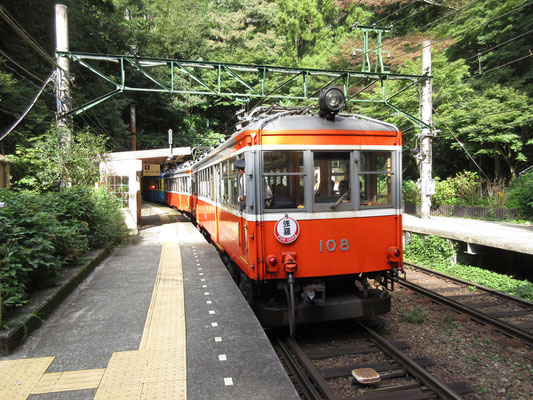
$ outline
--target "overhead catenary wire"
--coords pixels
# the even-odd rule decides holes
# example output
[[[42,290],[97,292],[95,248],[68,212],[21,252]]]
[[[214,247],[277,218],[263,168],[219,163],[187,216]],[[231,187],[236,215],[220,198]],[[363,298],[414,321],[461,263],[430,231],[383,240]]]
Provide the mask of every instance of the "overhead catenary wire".
[[[530,49],[530,53],[527,55],[516,59],[501,65],[497,66],[485,71],[480,72],[476,74],[474,74],[470,77],[466,80],[470,79],[483,75],[502,68],[520,61],[530,57],[533,57],[533,55]]]
[[[27,33],[24,29],[7,11],[1,4],[0,7],[0,15],[13,29],[17,34],[48,62],[55,67],[57,66],[55,59],[48,54],[38,43],[33,37]]]
[[[9,66],[4,63],[3,66],[8,69],[21,78],[36,88],[40,88],[41,87],[32,81],[15,69]],[[53,96],[55,95],[51,92],[47,90],[45,90],[45,93],[49,94],[49,95]]]
[[[356,6],[360,4],[362,0],[358,0],[358,2],[352,5],[349,9],[345,11],[343,16],[337,20],[337,25],[342,19],[346,20],[351,13],[355,8]],[[313,49],[317,47],[319,43],[333,31],[334,27],[333,24],[326,33],[314,44]],[[333,41],[329,48],[330,49],[332,48],[335,43]],[[338,28],[338,25],[337,27],[334,28]]]
[[[450,16],[453,14],[458,14],[482,0],[473,0],[472,2],[468,3],[462,7],[458,9],[453,9],[448,13],[440,17],[425,25],[410,32],[410,34],[416,33],[428,28],[435,24],[441,20]],[[397,38],[390,41],[387,45],[391,45],[399,42],[403,38]],[[369,49],[369,52],[373,52],[379,49],[379,47]],[[412,52],[405,52],[401,54],[408,54]],[[421,49],[417,49],[413,51],[420,51],[419,50]],[[393,58],[398,58],[398,56]],[[405,18],[401,20],[400,21],[404,20]]]
[[[39,81],[41,84],[45,82],[35,74],[30,71],[29,69],[25,67],[15,60],[8,55],[2,50],[0,48],[0,54],[13,64],[25,72],[33,78],[38,81]]]
[[[446,122],[441,119],[440,116],[437,111],[433,108],[434,113],[441,121],[448,130],[453,137],[475,165],[479,170],[485,177],[487,179],[489,179],[487,175],[479,165],[468,151],[464,145],[453,132],[446,123]]]
[[[395,11],[385,17],[382,18],[377,21],[374,22],[373,25],[376,25],[381,22],[391,17],[397,13],[398,13],[404,9],[415,3],[413,2],[407,2],[407,4]],[[411,14],[410,16],[412,16]],[[396,23],[398,23],[397,21]]]
[[[431,26],[441,20],[451,15],[452,14],[456,14],[472,6],[482,0],[475,0],[458,9],[454,9],[447,14],[441,17],[436,19],[429,23],[409,33],[411,34],[415,33]],[[408,18],[412,17],[426,9],[424,8],[414,13],[416,14],[409,15],[396,22],[396,24]],[[401,38],[397,38],[390,41],[387,45],[391,45],[396,43],[401,40]],[[368,54],[374,52],[380,48],[379,46],[368,50]],[[348,60],[341,69],[344,69],[352,60]],[[408,54],[412,52],[405,52],[401,54]],[[392,58],[392,59],[400,57],[399,56]],[[418,51],[421,49],[417,49],[414,51]]]
[[[17,120],[12,124],[4,134],[0,137],[0,141],[2,141],[22,120],[29,112],[33,107],[44,90],[48,83],[54,79],[56,75],[56,71],[53,71],[47,79],[30,104]]]
[[[529,2],[529,3],[519,6],[503,14],[501,14],[482,23],[477,25],[476,28],[482,27],[499,19],[505,17],[509,15],[517,12],[524,8],[533,4],[533,2]],[[463,34],[472,30],[469,26],[468,28],[456,33],[437,40],[432,41],[431,45],[434,45]],[[404,55],[409,54],[419,51],[425,47],[422,44],[420,47],[412,50],[403,52],[401,55],[395,56],[390,58],[390,62],[391,61],[398,58]],[[471,4],[475,3],[480,0],[474,0]],[[429,26],[435,22],[433,22],[423,27]]]
[[[497,48],[507,44],[515,41],[522,37],[527,35],[532,32],[533,32],[533,29],[532,29],[511,39],[507,40],[504,42],[498,44],[488,49],[481,51],[474,55],[464,60],[467,61],[485,54]]]

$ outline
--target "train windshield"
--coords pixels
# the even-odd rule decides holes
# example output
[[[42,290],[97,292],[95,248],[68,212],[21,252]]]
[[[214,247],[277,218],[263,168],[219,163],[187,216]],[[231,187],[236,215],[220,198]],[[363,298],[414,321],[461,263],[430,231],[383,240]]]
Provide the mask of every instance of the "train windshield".
[[[265,204],[265,209],[304,209],[304,190],[305,186],[304,155],[303,151],[265,151],[263,154],[264,178]]]
[[[366,150],[319,150],[289,151],[275,150],[263,152],[263,198],[265,202],[264,208],[267,212],[282,209],[291,209],[295,211],[334,212],[393,207],[395,200],[394,191],[395,159],[392,151]]]
[[[351,193],[351,175],[350,166],[351,152],[345,151],[336,151],[334,152],[315,152],[313,156],[313,165],[314,187],[313,196],[315,209],[346,210],[353,210],[353,205]]]
[[[359,175],[360,185],[360,207],[381,206],[392,206],[392,191],[391,186],[393,172],[392,169],[391,152],[363,151],[361,154],[361,170]]]

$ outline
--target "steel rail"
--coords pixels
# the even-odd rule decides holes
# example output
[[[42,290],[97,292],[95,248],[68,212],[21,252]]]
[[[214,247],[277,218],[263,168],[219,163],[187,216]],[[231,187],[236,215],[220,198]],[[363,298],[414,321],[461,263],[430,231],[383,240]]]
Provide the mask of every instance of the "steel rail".
[[[445,384],[429,373],[410,358],[406,356],[389,342],[361,322],[356,319],[356,323],[364,330],[365,334],[369,337],[387,354],[395,359],[414,376],[418,379],[425,385],[436,393],[441,399],[448,400],[459,400],[463,399],[461,396],[451,389]]]
[[[423,287],[400,278],[399,284],[409,288],[431,298],[436,301],[442,303],[468,315],[474,319],[485,324],[491,325],[508,335],[521,339],[528,345],[533,347],[533,335],[527,332],[493,317],[469,307]]]
[[[510,300],[520,304],[521,305],[532,308],[533,310],[533,302],[492,289],[485,287],[481,285],[464,280],[459,278],[426,268],[422,266],[404,261],[404,265],[408,265],[440,277],[459,283],[469,286],[472,286],[489,293],[490,294],[501,298],[506,300]]]
[[[283,355],[288,367],[294,375],[298,384],[304,392],[306,398],[314,400],[323,400],[325,395],[321,395],[313,383],[306,374],[310,372],[307,365],[301,361],[301,357],[296,355],[297,352],[294,347],[294,343],[291,343],[288,339],[277,338],[277,344]],[[298,360],[298,362],[294,359],[293,352]],[[331,399],[335,397],[326,397],[326,399]],[[302,367],[301,362],[306,368]],[[326,383],[326,388],[328,389]]]

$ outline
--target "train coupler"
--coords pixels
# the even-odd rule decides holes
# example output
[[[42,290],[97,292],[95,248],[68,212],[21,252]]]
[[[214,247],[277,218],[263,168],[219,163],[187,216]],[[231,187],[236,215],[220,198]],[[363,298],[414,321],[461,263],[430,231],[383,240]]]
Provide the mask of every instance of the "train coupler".
[[[324,303],[326,299],[325,290],[325,283],[314,283],[304,286],[303,285],[301,296],[305,303]]]

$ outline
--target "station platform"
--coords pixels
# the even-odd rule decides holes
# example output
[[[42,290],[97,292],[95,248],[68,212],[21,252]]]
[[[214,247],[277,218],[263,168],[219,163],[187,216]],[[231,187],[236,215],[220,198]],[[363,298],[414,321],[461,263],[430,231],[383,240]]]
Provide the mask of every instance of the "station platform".
[[[42,327],[11,355],[0,358],[0,400],[45,399],[61,400],[68,399],[156,400],[199,399],[300,399],[258,321],[226,270],[216,251],[191,224],[177,212],[167,207],[144,204],[142,210],[143,228],[132,244],[115,250],[93,272],[54,312]]]
[[[432,216],[428,219],[424,219],[408,214],[403,214],[403,228],[404,232],[408,232],[438,236],[471,244],[480,245],[529,255],[533,255],[533,225],[526,225],[514,224],[503,222],[478,220],[462,218],[444,217]]]

